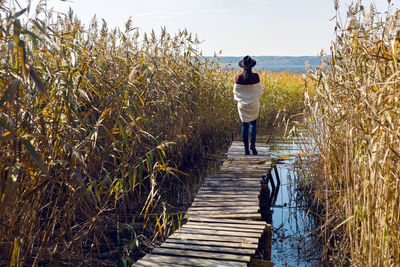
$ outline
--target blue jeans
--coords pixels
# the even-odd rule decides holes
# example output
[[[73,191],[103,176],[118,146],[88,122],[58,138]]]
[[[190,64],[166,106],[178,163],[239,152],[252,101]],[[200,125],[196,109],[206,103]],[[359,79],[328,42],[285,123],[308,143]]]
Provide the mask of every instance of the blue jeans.
[[[251,146],[252,148],[255,144],[256,140],[256,120],[249,122],[242,122],[242,137],[245,148],[249,149],[249,143],[248,139],[249,135],[249,125],[250,127],[250,132]]]

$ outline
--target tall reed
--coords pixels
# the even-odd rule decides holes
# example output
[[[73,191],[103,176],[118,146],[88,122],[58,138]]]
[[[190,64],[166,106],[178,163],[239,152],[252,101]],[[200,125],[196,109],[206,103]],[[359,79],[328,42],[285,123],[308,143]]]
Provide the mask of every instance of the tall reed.
[[[158,37],[154,32],[141,36],[129,19],[124,30],[108,28],[106,21],[100,24],[94,19],[88,27],[83,26],[73,13],[59,14],[46,13],[38,7],[36,16],[20,21],[28,13],[26,9],[16,12],[9,9],[6,2],[1,1],[0,8],[0,155],[0,264],[23,265],[36,265],[41,263],[62,264],[111,264],[103,259],[119,257],[122,263],[125,255],[140,250],[139,245],[145,242],[148,235],[166,235],[167,215],[171,208],[167,200],[162,198],[165,190],[178,183],[191,187],[189,177],[180,171],[187,165],[197,161],[205,154],[230,142],[233,113],[224,111],[234,109],[228,75],[215,60],[203,60],[197,48],[198,39],[185,30],[173,35],[168,34],[164,28]],[[121,244],[122,232],[132,237],[130,249]]]
[[[368,11],[359,1],[349,7],[347,23],[343,24],[338,20],[337,24],[336,39],[331,48],[332,58],[311,76],[319,83],[315,99],[308,100],[308,122],[320,155],[319,162],[312,173],[309,186],[313,187],[315,198],[324,211],[322,218],[325,223],[322,230],[325,244],[325,256],[337,264],[349,263],[356,266],[396,266],[400,264],[400,211],[399,207],[400,195],[400,70],[399,59],[400,31],[400,10],[392,14],[379,15],[372,4]],[[338,10],[338,1],[334,4]]]
[[[312,80],[304,76],[304,74],[291,72],[278,72],[260,71],[260,79],[264,90],[260,102],[260,116],[259,121],[262,122],[262,127],[269,127],[278,124],[283,121],[288,120],[296,120],[302,115],[304,108],[304,95],[306,88],[305,86],[308,82],[310,96],[314,94],[313,90],[314,86]]]
[[[58,265],[106,265],[115,264],[115,257],[122,266],[143,255],[157,238],[166,238],[170,225],[179,223],[182,210],[174,206],[176,199],[168,198],[178,185],[189,191],[196,186],[191,176],[183,172],[188,168],[197,164],[202,157],[227,145],[238,128],[239,120],[232,94],[233,82],[232,73],[222,68],[217,59],[204,59],[199,51],[197,38],[185,30],[171,36],[164,28],[159,36],[153,33],[141,35],[129,19],[124,30],[108,28],[107,23],[94,20],[86,27],[72,14],[52,14],[37,7],[35,15],[26,18],[27,8],[16,12],[8,8],[9,2],[0,1],[0,215],[0,264],[9,264],[13,266],[47,264]],[[267,116],[280,113],[271,109],[275,100],[270,92],[265,95],[269,110],[267,114],[262,103],[261,119],[271,121]],[[266,90],[280,87],[269,81],[274,79],[272,74],[261,74]],[[286,104],[282,100],[275,108],[283,111]]]

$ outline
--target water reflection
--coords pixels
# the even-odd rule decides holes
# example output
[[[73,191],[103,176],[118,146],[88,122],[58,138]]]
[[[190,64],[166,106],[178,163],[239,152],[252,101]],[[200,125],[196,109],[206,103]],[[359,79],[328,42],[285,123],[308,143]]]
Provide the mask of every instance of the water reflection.
[[[313,219],[308,213],[308,208],[304,206],[301,200],[301,193],[298,189],[297,173],[294,169],[296,158],[295,156],[281,157],[287,155],[295,155],[302,152],[300,146],[304,140],[297,137],[286,139],[283,136],[283,131],[275,131],[272,133],[268,133],[264,136],[259,137],[259,142],[265,141],[269,135],[270,153],[274,156],[275,167],[265,178],[266,185],[262,194],[263,203],[261,203],[261,210],[265,220],[273,226],[271,254],[271,261],[273,261],[275,266],[320,266],[320,247],[313,231],[316,227]]]

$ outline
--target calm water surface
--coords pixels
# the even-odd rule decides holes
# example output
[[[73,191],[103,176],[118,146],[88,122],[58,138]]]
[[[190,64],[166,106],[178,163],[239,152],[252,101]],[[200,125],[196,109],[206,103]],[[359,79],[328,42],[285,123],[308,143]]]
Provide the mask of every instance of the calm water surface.
[[[315,236],[315,225],[312,216],[309,216],[308,209],[299,198],[301,194],[297,192],[299,176],[298,178],[294,167],[298,162],[298,153],[304,153],[300,147],[304,147],[305,142],[310,142],[310,140],[294,137],[287,139],[283,138],[284,132],[283,129],[265,133],[265,136],[258,136],[259,142],[265,142],[267,136],[271,136],[269,141],[270,147],[270,153],[278,157],[286,155],[297,155],[292,157],[287,158],[276,165],[281,182],[275,205],[271,207],[272,215],[272,223],[273,228],[271,258],[275,266],[321,266],[320,255],[320,246]],[[304,130],[300,130],[303,135],[307,134]],[[276,179],[274,174],[274,181]]]

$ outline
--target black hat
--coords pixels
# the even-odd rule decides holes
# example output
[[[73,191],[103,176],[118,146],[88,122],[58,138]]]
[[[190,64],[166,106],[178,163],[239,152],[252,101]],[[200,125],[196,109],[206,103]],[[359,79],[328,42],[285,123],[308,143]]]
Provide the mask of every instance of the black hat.
[[[241,67],[245,69],[249,69],[255,66],[256,64],[256,60],[252,59],[251,57],[247,55],[248,56],[246,56],[240,61],[238,65]]]

